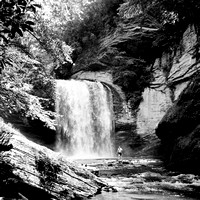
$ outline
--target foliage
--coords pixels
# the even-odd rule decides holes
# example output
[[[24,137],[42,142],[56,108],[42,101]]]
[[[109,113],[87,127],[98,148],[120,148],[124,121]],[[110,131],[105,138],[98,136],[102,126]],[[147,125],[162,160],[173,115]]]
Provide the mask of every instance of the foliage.
[[[0,154],[2,150],[3,151],[8,151],[13,148],[13,145],[11,144],[9,144],[9,140],[12,134],[12,127],[8,124],[4,123],[4,122],[0,117]],[[1,166],[1,162],[0,164]]]
[[[71,62],[69,55],[70,55],[71,49],[70,47],[65,45],[61,39],[62,35],[61,30],[55,28],[55,20],[53,21],[45,18],[44,13],[40,10],[36,10],[37,7],[42,7],[38,4],[35,4],[33,0],[23,1],[14,0],[13,2],[4,0],[5,1],[1,1],[1,10],[3,14],[0,20],[1,27],[0,32],[4,40],[1,41],[0,52],[0,68],[1,72],[6,65],[12,66],[16,61],[5,55],[5,51],[7,50],[7,47],[15,47],[17,46],[20,51],[27,49],[24,53],[33,59],[38,61],[43,64],[45,68],[47,73],[52,73],[52,69],[57,67],[67,62]],[[7,29],[11,29],[12,34],[9,33]],[[19,39],[18,35],[24,37]],[[33,24],[34,26],[34,34],[33,31]],[[24,33],[27,31],[29,34]]]
[[[9,65],[7,64],[2,72],[1,79],[1,83],[4,84],[8,84],[9,82],[9,87],[16,87],[21,88],[29,86],[29,88],[27,88],[31,94],[38,93],[38,96],[48,98],[46,97],[52,98],[53,96],[51,89],[53,89],[52,82],[53,82],[52,78],[43,65],[35,59],[34,59],[32,55],[28,55],[29,50],[28,53],[23,51],[23,47],[17,48],[15,43],[14,45],[10,45],[5,48],[4,49],[4,56],[10,61]],[[44,91],[42,95],[42,90],[47,90],[48,94],[44,95]],[[38,92],[36,92],[40,90],[41,94]]]
[[[147,87],[152,79],[152,75],[150,69],[150,62],[153,62],[155,55],[152,55],[151,50],[153,39],[157,38],[157,32],[160,27],[159,23],[150,25],[141,29],[140,22],[142,20],[135,20],[127,21],[119,14],[117,12],[124,1],[110,1],[100,0],[102,1],[97,1],[87,6],[86,12],[82,20],[69,22],[70,27],[66,31],[69,35],[66,34],[66,41],[70,43],[75,49],[76,57],[78,56],[76,63],[76,70],[82,69],[91,71],[108,69],[113,72],[114,83],[120,86],[125,92],[127,99],[131,103],[132,107],[136,107],[141,100],[141,94],[144,88]],[[151,21],[145,21],[146,25]]]
[[[71,62],[70,58],[66,54],[70,54],[72,50],[68,45],[67,49],[63,41],[65,41],[65,30],[71,37],[76,34],[76,27],[75,25],[77,21],[81,21],[83,11],[87,5],[94,1],[92,0],[83,0],[79,1],[75,0],[61,0],[55,1],[51,0],[49,1],[42,0],[44,1],[40,1],[43,8],[41,11],[39,11],[35,18],[37,25],[36,29],[37,37],[42,48],[49,53],[50,53],[54,61],[57,60],[59,64],[63,64],[63,58],[60,60],[59,56],[63,57],[62,54],[65,54],[65,63],[67,59],[67,61]],[[71,22],[74,27],[72,31],[69,27]],[[65,51],[63,51],[63,43],[65,46]]]
[[[122,1],[120,0],[107,0],[109,1],[102,0],[98,0],[89,4],[83,8],[83,13],[80,18],[70,21],[66,24],[66,27],[64,35],[64,40],[65,40],[67,44],[69,44],[80,54],[84,48],[86,48],[89,46],[96,44],[98,38],[103,34],[104,34],[115,27],[116,27],[117,17],[117,9],[119,5]]]
[[[144,88],[149,86],[149,84],[152,80],[152,76],[150,68],[144,60],[135,59],[131,57],[124,57],[122,58],[121,57],[121,65],[119,65],[114,68],[113,69],[113,73],[114,83],[120,86],[123,90],[125,92],[127,101],[129,101],[132,108],[134,110],[136,109],[142,99],[141,96]],[[124,60],[124,62],[122,65],[122,59]]]
[[[0,195],[3,196],[9,197],[17,195],[16,194],[16,187],[12,187],[13,185],[21,180],[18,176],[13,173],[14,167],[14,165],[10,163],[10,162],[4,154],[4,153],[2,152],[11,150],[13,147],[12,143],[11,145],[10,142],[10,138],[15,130],[13,128],[10,124],[5,123],[3,119],[0,118],[0,189],[1,187]],[[9,189],[12,188],[12,190]]]
[[[38,120],[52,130],[55,130],[55,113],[53,112],[54,108],[54,83],[53,78],[50,73],[51,72],[48,67],[49,62],[44,62],[46,54],[42,54],[43,49],[38,44],[37,35],[36,33],[32,34],[33,30],[33,25],[39,29],[40,26],[34,23],[36,16],[36,7],[41,7],[30,0],[28,1],[1,1],[1,8],[3,15],[2,14],[0,20],[1,27],[0,32],[3,36],[0,47],[0,99],[0,116],[6,120],[15,124],[29,125],[27,120]],[[16,25],[11,24],[8,28],[12,31],[12,35],[8,32],[4,31],[7,22],[12,19]],[[23,34],[19,34],[19,28]],[[24,25],[29,23],[29,27],[28,26]],[[61,54],[57,51],[57,55]],[[19,17],[15,19],[16,15]],[[35,52],[39,52],[36,55]],[[40,30],[42,33],[43,29]]]
[[[0,56],[1,68],[0,83],[1,93],[0,97],[1,101],[0,106],[1,116],[7,120],[14,117],[16,114],[20,118],[26,118],[39,119],[49,127],[54,129],[54,124],[53,120],[56,115],[52,112],[44,110],[46,109],[52,109],[54,105],[53,101],[54,95],[54,84],[52,78],[40,61],[33,53],[35,38],[23,32],[23,39],[13,33],[12,37],[7,32],[4,36],[8,40],[3,40],[0,49]],[[2,6],[1,8],[6,18],[1,18],[3,24],[10,19],[15,19],[16,15],[20,18],[16,18],[16,23],[20,23],[18,27],[22,32],[27,31],[30,33],[34,30],[32,28],[34,18],[34,14],[36,11],[36,7],[41,7],[31,1],[2,1]],[[25,29],[24,23],[30,23],[30,28]],[[2,24],[2,32],[4,33],[3,26]],[[18,32],[19,30],[11,29]],[[8,4],[11,8],[7,8]],[[31,106],[35,106],[33,110]],[[11,9],[12,11],[14,16],[12,16]],[[14,10],[19,9],[21,10]]]
[[[32,120],[37,119],[38,119],[42,122],[49,128],[52,130],[55,130],[55,119],[56,115],[53,111],[47,110],[43,105],[42,107],[41,101],[42,101],[44,105],[44,103],[48,103],[48,99],[44,99],[42,98],[38,99],[38,98],[32,95],[29,95],[28,98],[28,110],[27,108],[25,117],[30,117]]]
[[[53,70],[66,63],[72,63],[72,61],[70,57],[71,52],[72,54],[72,49],[70,46],[66,45],[64,41],[62,40],[61,36],[62,32],[58,33],[58,31],[50,28],[51,26],[50,22],[49,22],[43,18],[39,15],[36,15],[35,21],[37,22],[37,25],[35,29],[35,35],[36,39],[35,43],[34,54],[38,60],[42,63],[47,66],[47,70],[51,73]]]
[[[7,46],[5,49],[4,54],[6,58],[12,60],[12,64],[11,62],[10,65],[6,65],[0,76],[0,116],[9,121],[17,116],[23,121],[26,118],[39,119],[50,128],[54,130],[54,123],[55,113],[45,110],[48,109],[52,110],[54,104],[53,100],[54,96],[54,83],[51,77],[47,75],[47,74],[41,64],[36,60],[27,55],[27,53],[21,52],[21,47],[20,49],[15,46]]]
[[[62,34],[65,29],[65,26],[66,22],[75,20],[79,18],[81,18],[81,14],[83,13],[83,9],[89,4],[95,0],[56,0],[58,1],[51,0],[36,0],[37,2],[41,4],[42,8],[38,13],[49,25],[49,28],[55,32],[57,32],[57,35],[58,37],[63,36]]]
[[[5,162],[4,158],[3,160],[3,155],[0,154],[0,178],[1,176],[0,182],[0,186],[1,186],[8,180],[8,176],[9,178],[15,175],[12,173],[13,169],[13,167],[7,162]]]
[[[38,119],[44,123],[47,127],[53,130],[55,130],[55,120],[54,122],[55,117],[55,113],[44,109],[45,108],[41,105],[41,101],[45,102],[48,100],[41,98],[39,98],[35,96],[31,95],[24,91],[14,88],[9,88],[1,85],[0,88],[0,116],[6,120],[8,121],[12,121],[14,124],[13,118],[21,118],[22,122],[27,118],[31,118],[32,120],[37,119]]]
[[[41,185],[48,188],[53,186],[57,180],[58,179],[57,175],[61,170],[59,165],[58,164],[54,164],[47,156],[43,155],[42,157],[36,157],[35,161],[36,167],[36,168],[40,174],[40,181]]]
[[[155,58],[160,56],[165,51],[170,51],[178,45],[179,45],[184,31],[185,31],[189,24],[194,24],[197,32],[200,26],[198,19],[198,14],[200,10],[200,3],[195,0],[191,2],[187,0],[149,0],[136,0],[118,1],[116,4],[111,1],[108,2],[116,6],[113,10],[111,6],[104,7],[105,1],[102,0],[88,6],[89,18],[85,18],[81,21],[75,21],[74,29],[68,29],[75,33],[71,38],[67,37],[76,48],[79,56],[76,61],[76,69],[89,70],[93,71],[93,67],[97,69],[95,64],[100,62],[98,70],[101,70],[107,68],[105,66],[113,72],[114,82],[120,86],[124,90],[128,100],[132,102],[131,104],[134,108],[140,102],[143,89],[148,86],[152,80],[152,71],[151,67],[155,60]],[[95,44],[91,38],[91,34],[94,34],[95,38]],[[93,12],[91,8],[93,5],[95,12]],[[72,27],[74,23],[70,22]],[[119,14],[115,14],[117,10]],[[110,20],[106,20],[108,16]],[[95,27],[94,32],[92,27]],[[98,14],[95,13],[99,10]]]
[[[1,154],[0,155],[0,188],[1,188],[0,195],[6,197],[13,197],[13,198],[17,196],[16,185],[14,185],[22,180],[18,177],[18,176],[13,173],[14,167],[11,163],[7,161],[5,157]]]
[[[186,0],[155,0],[146,1],[148,0],[130,0],[125,3],[121,5],[119,9],[119,13],[120,17],[126,20],[135,20],[140,21],[140,26],[155,26],[160,27],[157,36],[153,39],[152,46],[158,48],[162,51],[167,48],[169,48],[179,43],[181,37],[183,33],[189,24],[194,24],[198,30],[200,26],[198,18],[199,13],[200,9],[200,3],[194,0],[190,1]]]
[[[28,31],[29,32],[33,32],[33,27],[32,27],[34,24],[33,19],[33,15],[36,11],[36,7],[41,7],[39,5],[34,3],[33,0],[22,0],[24,1],[16,0],[11,1],[7,0],[1,0],[0,3],[0,14],[1,12],[0,21],[0,74],[5,65],[11,65],[11,64],[13,60],[12,60],[4,55],[5,50],[12,40],[16,35],[23,36],[24,32]]]
[[[20,36],[23,36],[23,32],[28,31],[34,32],[33,31],[32,25],[34,25],[34,23],[31,19],[31,14],[36,12],[36,7],[40,7],[39,5],[34,3],[33,0],[15,0],[11,1],[7,0],[1,0],[0,5],[0,11],[1,15],[0,20],[0,38],[1,38],[7,42],[9,38],[14,38],[17,32]]]

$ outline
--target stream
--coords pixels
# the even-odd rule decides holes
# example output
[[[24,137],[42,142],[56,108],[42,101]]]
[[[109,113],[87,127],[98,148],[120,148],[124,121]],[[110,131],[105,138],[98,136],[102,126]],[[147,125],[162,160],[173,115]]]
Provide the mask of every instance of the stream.
[[[158,159],[144,158],[124,158],[120,160],[115,158],[111,159],[100,159],[76,160],[75,162],[81,166],[81,167],[86,168],[96,175],[102,180],[112,187],[103,188],[102,193],[90,198],[92,200],[191,200],[200,199],[200,176],[192,174],[184,174],[177,172],[173,171],[169,171],[164,168],[162,161]]]

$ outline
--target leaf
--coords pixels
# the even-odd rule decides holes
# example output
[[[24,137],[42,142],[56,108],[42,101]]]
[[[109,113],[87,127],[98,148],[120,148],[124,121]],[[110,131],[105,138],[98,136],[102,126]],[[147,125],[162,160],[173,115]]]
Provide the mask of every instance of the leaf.
[[[28,25],[24,24],[22,24],[21,27],[23,31],[26,31]]]
[[[25,23],[29,25],[35,25],[35,23],[31,21],[26,21]]]
[[[13,25],[11,29],[11,31],[10,35],[9,35],[12,40],[14,38],[18,28],[16,25]]]
[[[0,71],[5,68],[5,64],[3,60],[0,60]]]
[[[6,59],[5,64],[7,64],[11,66],[13,66],[13,63],[7,60]]]
[[[2,30],[1,32],[5,33],[9,33],[10,31],[10,30],[6,28],[7,29]]]
[[[31,5],[27,7],[27,10],[31,10],[30,11],[35,13],[36,12],[36,8],[32,5]]]
[[[34,7],[42,8],[43,7],[39,4],[33,4]]]
[[[4,39],[3,40],[7,43],[8,43],[8,40],[4,35],[0,34],[0,37]]]
[[[23,31],[29,31],[33,32],[33,28],[28,24],[22,24],[21,27]]]
[[[22,37],[23,37],[23,33],[21,29],[19,28],[15,30],[17,31],[16,32]]]
[[[27,29],[32,32],[34,32],[33,28],[31,26],[27,26]]]

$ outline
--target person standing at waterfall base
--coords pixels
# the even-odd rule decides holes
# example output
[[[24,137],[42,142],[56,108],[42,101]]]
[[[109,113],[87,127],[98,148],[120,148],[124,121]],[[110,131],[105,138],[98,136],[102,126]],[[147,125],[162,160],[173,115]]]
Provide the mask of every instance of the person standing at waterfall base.
[[[117,151],[118,159],[121,159],[122,157],[122,155],[123,149],[119,146]]]

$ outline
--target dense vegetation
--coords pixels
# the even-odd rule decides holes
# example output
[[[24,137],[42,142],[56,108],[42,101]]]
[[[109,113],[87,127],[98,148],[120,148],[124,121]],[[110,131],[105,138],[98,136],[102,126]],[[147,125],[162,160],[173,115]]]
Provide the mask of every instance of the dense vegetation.
[[[75,72],[81,70],[95,71],[108,69],[112,70],[115,83],[122,87],[126,94],[133,108],[137,107],[141,99],[141,93],[145,87],[149,86],[152,79],[152,64],[156,57],[160,57],[163,51],[172,51],[179,47],[179,43],[183,33],[190,24],[194,24],[197,32],[199,29],[198,14],[200,7],[199,2],[186,0],[178,1],[174,0],[166,1],[152,0],[148,1],[144,0],[128,0],[126,1],[112,0],[107,1],[99,0],[89,5],[85,10],[82,19],[71,21],[67,24],[67,28],[64,35],[64,40],[75,49],[72,54],[72,59],[76,64],[73,70]],[[198,45],[197,50],[198,53]]]
[[[93,71],[104,70],[111,70],[115,83],[122,87],[133,108],[137,107],[141,99],[141,94],[144,88],[148,86],[152,79],[152,64],[157,56],[160,56],[163,51],[169,51],[176,47],[180,40],[182,34],[189,24],[194,24],[198,34],[199,28],[198,14],[200,10],[200,3],[194,0],[149,0],[90,0],[80,1],[74,0],[44,1],[39,1],[41,5],[39,5],[32,0],[21,1],[17,0],[13,1],[5,0],[0,1],[0,77],[0,116],[5,119],[9,119],[20,114],[21,118],[27,117],[39,119],[49,126],[53,124],[54,113],[49,111],[53,111],[54,85],[53,80],[55,77],[62,78],[70,78],[71,74],[81,69]],[[31,109],[33,104],[36,109]]]
[[[47,126],[51,129],[55,129],[54,124],[54,113],[52,112],[53,102],[53,79],[47,69],[47,65],[44,65],[39,58],[35,55],[33,49],[38,45],[34,45],[34,41],[31,35],[34,34],[36,11],[41,7],[32,0],[26,1],[10,1],[4,0],[0,2],[0,10],[1,14],[0,23],[0,115],[5,121],[13,123],[15,125],[21,126],[28,125],[29,119],[41,120],[43,124]],[[41,47],[39,51],[43,51]]]

